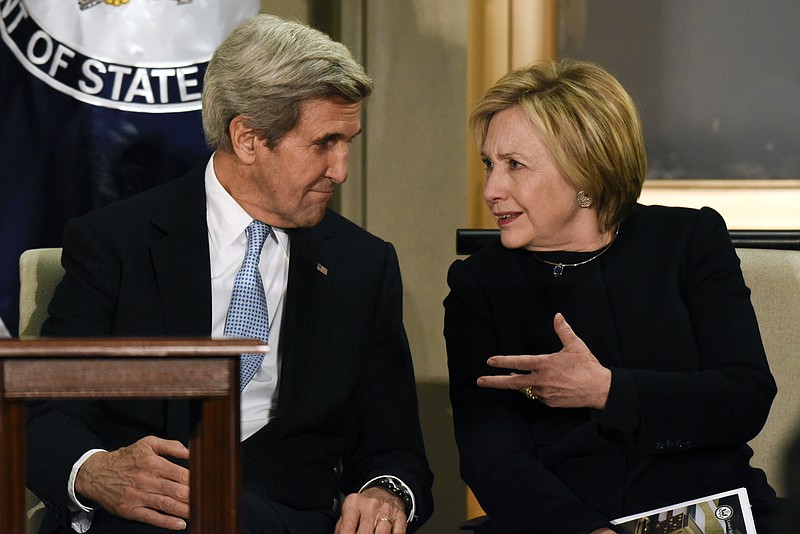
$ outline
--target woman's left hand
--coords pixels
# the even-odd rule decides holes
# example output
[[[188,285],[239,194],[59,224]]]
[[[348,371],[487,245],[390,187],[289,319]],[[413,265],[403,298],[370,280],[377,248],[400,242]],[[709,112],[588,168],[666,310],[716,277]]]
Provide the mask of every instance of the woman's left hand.
[[[577,408],[588,407],[602,410],[605,406],[610,388],[612,371],[602,366],[585,344],[575,333],[560,312],[554,316],[554,328],[563,345],[562,350],[554,354],[530,355],[492,356],[487,360],[489,366],[525,372],[527,374],[513,373],[509,375],[487,376],[478,377],[477,386],[498,389],[515,389],[524,392],[527,387],[530,394],[549,406],[563,408]]]

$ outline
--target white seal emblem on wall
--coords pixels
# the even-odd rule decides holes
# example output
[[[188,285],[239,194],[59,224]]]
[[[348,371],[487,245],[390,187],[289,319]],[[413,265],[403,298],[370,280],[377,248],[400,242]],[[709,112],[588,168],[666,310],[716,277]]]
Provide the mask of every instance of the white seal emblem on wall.
[[[257,13],[261,3],[257,0],[130,0],[117,6],[82,1],[22,0],[0,0],[0,36],[26,70],[53,88],[89,104],[128,111],[159,113],[200,110],[202,79],[206,65],[216,47],[241,21]]]

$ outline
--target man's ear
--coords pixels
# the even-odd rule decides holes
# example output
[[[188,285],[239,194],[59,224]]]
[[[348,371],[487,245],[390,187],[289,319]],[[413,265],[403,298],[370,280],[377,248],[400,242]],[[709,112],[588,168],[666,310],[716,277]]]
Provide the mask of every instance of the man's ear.
[[[244,163],[251,164],[255,162],[257,146],[264,144],[264,140],[259,138],[254,129],[248,126],[244,115],[238,115],[231,120],[229,130],[234,154]]]

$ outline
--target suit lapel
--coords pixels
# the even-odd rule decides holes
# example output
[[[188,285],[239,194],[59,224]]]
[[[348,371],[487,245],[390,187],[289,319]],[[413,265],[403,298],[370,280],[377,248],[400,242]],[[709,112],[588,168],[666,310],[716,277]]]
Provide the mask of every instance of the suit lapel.
[[[292,405],[292,398],[296,385],[302,374],[304,367],[315,360],[314,354],[320,349],[315,329],[324,319],[326,299],[323,294],[336,275],[334,266],[330,265],[325,253],[325,242],[329,236],[323,224],[313,228],[292,230],[290,234],[290,242],[291,250],[286,304],[281,335],[282,355],[279,405],[277,415],[284,415]]]
[[[324,318],[326,312],[324,307],[326,290],[335,275],[335,270],[331,268],[325,275],[316,265],[332,267],[326,259],[326,241],[328,233],[321,225],[313,228],[290,230],[290,260],[287,293],[281,332],[281,351],[282,357],[279,386],[280,391],[276,418],[243,443],[242,454],[245,463],[256,459],[269,444],[275,441],[292,421],[291,412],[295,404],[292,399],[302,392],[302,371],[314,362],[316,353],[320,348],[315,328]]]
[[[159,297],[167,336],[188,337],[210,337],[211,312],[210,263],[208,247],[204,177],[204,166],[200,166],[177,181],[151,221],[155,238],[151,241],[150,250],[152,266],[157,281]],[[172,399],[165,402],[166,438],[179,440],[188,446],[191,425],[189,401],[184,399]]]
[[[198,168],[182,179],[182,183],[173,190],[174,196],[153,219],[152,224],[165,235],[151,243],[151,255],[161,301],[167,336],[210,336],[211,313],[210,263],[208,245],[205,190],[202,171]]]

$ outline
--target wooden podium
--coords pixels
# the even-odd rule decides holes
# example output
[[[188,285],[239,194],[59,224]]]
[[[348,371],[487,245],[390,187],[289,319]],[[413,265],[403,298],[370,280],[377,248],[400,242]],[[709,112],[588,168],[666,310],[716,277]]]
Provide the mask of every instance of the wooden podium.
[[[239,440],[239,355],[243,353],[266,353],[269,349],[258,340],[240,339],[130,339],[116,338],[88,339],[65,339],[0,340],[0,524],[5,532],[25,533],[26,439],[26,401],[49,399],[110,399],[179,398],[190,399],[198,415],[191,430],[190,454],[190,533],[195,534],[237,534],[240,489]]]

